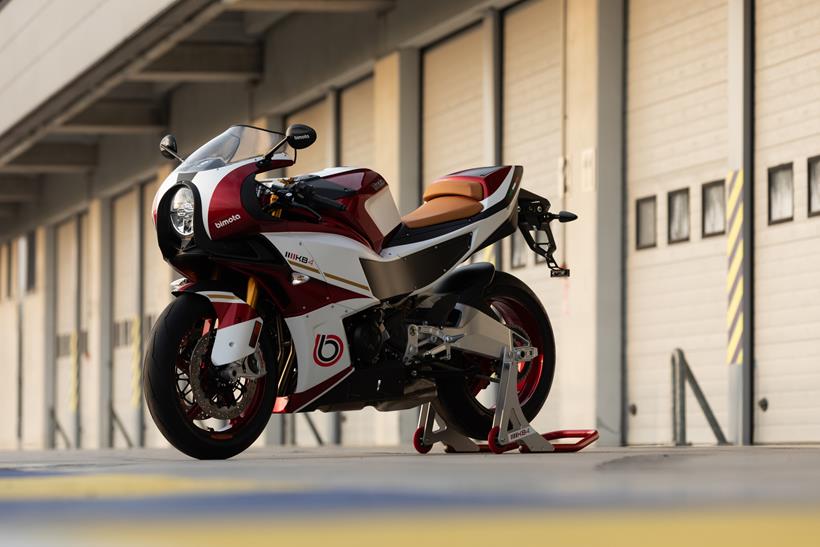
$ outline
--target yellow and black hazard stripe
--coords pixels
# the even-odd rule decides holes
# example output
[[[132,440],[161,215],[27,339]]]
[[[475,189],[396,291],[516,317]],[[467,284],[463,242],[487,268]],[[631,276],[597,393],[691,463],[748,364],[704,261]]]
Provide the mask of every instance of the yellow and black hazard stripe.
[[[744,298],[748,295],[744,295],[744,237],[743,233],[744,217],[744,202],[743,198],[744,176],[742,169],[730,172],[725,183],[728,189],[727,210],[728,223],[727,252],[728,261],[727,284],[728,303],[727,316],[728,341],[726,358],[728,364],[742,364],[743,360],[744,334]]]

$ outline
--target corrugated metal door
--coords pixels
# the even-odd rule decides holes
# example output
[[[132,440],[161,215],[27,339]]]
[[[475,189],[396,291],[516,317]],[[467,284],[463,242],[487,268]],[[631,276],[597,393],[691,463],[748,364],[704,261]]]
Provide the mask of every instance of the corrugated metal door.
[[[547,198],[559,209],[561,202],[557,167],[561,152],[562,81],[561,0],[538,0],[526,2],[505,12],[503,20],[503,122],[502,155],[504,164],[518,164],[524,166],[523,187]],[[522,280],[536,292],[550,315],[557,340],[564,282],[550,277],[546,266],[527,246],[519,233],[503,241],[503,268]],[[539,416],[537,423],[556,425],[557,420],[555,413],[560,408],[556,401],[558,390],[554,389],[550,397],[551,402]]]
[[[483,44],[480,29],[472,27],[424,51],[422,74],[422,184],[426,185],[444,175],[456,171],[484,165],[484,89]]]
[[[158,247],[155,228],[150,216],[150,207],[146,206],[142,214],[142,228],[143,232],[142,243],[143,286],[142,295],[143,300],[142,307],[143,314],[141,327],[144,344],[146,344],[149,335],[156,320],[172,299],[169,285],[172,280],[172,270],[165,262]],[[148,409],[144,407],[145,423],[145,440],[146,446],[167,446],[167,442],[158,430],[149,414]],[[142,203],[150,205],[156,192],[163,180],[159,178],[155,181],[142,186],[143,199]]]
[[[373,78],[368,78],[340,91],[340,126],[339,130],[340,146],[340,161],[342,165],[348,166],[372,168],[374,161],[374,99]]]
[[[628,441],[633,444],[671,442],[671,389],[670,354],[676,347],[682,348],[724,431],[727,425],[729,372],[726,363],[727,330],[726,325],[727,298],[726,293],[726,235],[703,237],[701,196],[704,184],[725,179],[727,168],[727,0],[633,0],[629,2],[627,81],[627,178],[628,190],[627,323]],[[691,395],[687,405],[688,436],[693,442],[714,442],[714,437]],[[638,247],[636,211],[644,203],[642,210],[640,251]],[[669,203],[673,201],[674,225],[667,224]]]
[[[54,374],[55,403],[54,414],[56,432],[55,437],[55,446],[59,448],[72,448],[77,446],[77,429],[76,425],[79,393],[79,369],[80,365],[78,347],[79,336],[78,327],[78,307],[79,303],[78,282],[79,267],[78,224],[75,218],[56,226],[56,262],[59,266],[55,271],[56,279],[56,344]]]
[[[141,383],[141,358],[139,347],[138,283],[139,279],[138,266],[139,255],[137,214],[139,203],[138,190],[133,190],[113,200],[113,278],[112,343],[113,347],[112,364],[112,414],[114,446],[137,446],[140,437]]]
[[[754,435],[755,442],[820,442],[820,274],[820,215],[820,170],[815,159],[820,153],[820,37],[817,33],[820,3],[812,0],[781,1],[758,0],[756,4],[755,178],[755,329],[756,359]]]
[[[319,171],[330,166],[329,148],[327,143],[332,137],[333,128],[331,123],[329,106],[326,98],[289,115],[286,120],[286,126],[295,123],[307,124],[317,132],[317,141],[309,147],[297,152],[297,160],[295,165],[286,169],[286,175],[291,176]]]

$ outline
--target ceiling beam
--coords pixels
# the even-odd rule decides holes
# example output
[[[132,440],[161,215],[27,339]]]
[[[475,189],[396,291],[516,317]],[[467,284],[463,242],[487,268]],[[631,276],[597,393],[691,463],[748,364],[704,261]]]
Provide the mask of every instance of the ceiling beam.
[[[0,218],[11,218],[17,216],[20,209],[19,205],[4,203],[0,203]]]
[[[161,82],[209,82],[246,81],[260,78],[262,71],[262,56],[261,47],[257,45],[233,44],[195,44],[187,43],[178,46],[146,67],[130,76],[130,80]]]
[[[155,133],[162,131],[166,127],[159,107],[151,101],[145,100],[101,100],[55,129],[54,133],[67,134],[114,134],[121,135]]]
[[[393,8],[395,4],[395,0],[223,0],[227,9],[239,11],[254,11],[258,12],[273,11],[314,12],[348,12],[381,11]]]
[[[37,199],[39,193],[40,185],[37,179],[14,176],[8,177],[0,177],[0,204],[9,203],[16,203],[31,202]]]
[[[41,142],[25,151],[11,162],[0,167],[0,173],[7,174],[68,173],[80,173],[89,171],[95,166],[97,157],[97,150],[95,145],[72,142],[63,143],[55,142]]]

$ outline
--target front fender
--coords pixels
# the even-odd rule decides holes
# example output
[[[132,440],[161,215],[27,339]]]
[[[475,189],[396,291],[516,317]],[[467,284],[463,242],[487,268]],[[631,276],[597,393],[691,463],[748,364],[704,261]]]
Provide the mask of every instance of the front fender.
[[[212,284],[188,283],[175,288],[172,293],[176,296],[185,293],[196,294],[208,300],[213,307],[217,320],[215,327],[216,333],[211,354],[211,361],[216,366],[222,366],[239,360],[255,352],[263,325],[263,321],[252,307],[246,302],[229,290],[215,288]]]

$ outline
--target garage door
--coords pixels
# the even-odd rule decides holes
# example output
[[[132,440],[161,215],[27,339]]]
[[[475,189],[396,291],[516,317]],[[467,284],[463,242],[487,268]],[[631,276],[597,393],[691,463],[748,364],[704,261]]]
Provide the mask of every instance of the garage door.
[[[332,137],[333,130],[330,118],[330,110],[327,100],[323,99],[309,106],[294,112],[286,118],[286,125],[297,123],[305,124],[315,129],[317,134],[317,141],[308,148],[298,151],[296,164],[286,169],[286,175],[291,176],[319,171],[330,166],[329,147],[328,142]]]
[[[483,45],[480,29],[470,28],[424,51],[422,58],[422,134],[423,138],[422,157],[422,179],[424,186],[437,178],[452,172],[485,165],[483,136],[484,132],[483,107],[484,96]]]
[[[345,166],[366,167],[372,168],[374,161],[374,103],[373,78],[369,78],[346,88],[340,92],[340,163]]]
[[[80,386],[78,340],[79,336],[78,321],[78,280],[79,268],[78,223],[76,218],[58,225],[56,229],[56,264],[60,264],[56,271],[56,344],[54,374],[55,403],[55,446],[59,448],[71,448],[77,446],[78,402]]]
[[[815,159],[820,153],[820,37],[817,33],[820,3],[810,0],[790,1],[759,0],[756,5],[756,49],[755,222],[755,309],[756,376],[755,381],[755,442],[820,442],[820,293],[820,215],[820,182],[820,163]]]
[[[562,55],[561,34],[561,0],[530,0],[505,12],[503,20],[503,126],[502,149],[503,163],[524,166],[523,187],[549,199],[556,210],[560,208],[557,162],[561,154]],[[546,265],[526,245],[517,231],[514,236],[503,241],[503,268],[522,280],[536,292],[550,315],[558,340],[559,318],[564,282],[550,278]],[[551,402],[539,416],[538,422],[555,426],[558,418],[553,413],[559,408],[556,389],[550,398]]]
[[[139,249],[137,212],[139,204],[138,189],[127,193],[113,201],[113,281],[112,382],[112,398],[114,445],[120,447],[137,445],[140,437],[141,417],[141,384],[140,380],[141,358],[139,347],[138,295],[137,284],[139,279],[137,270]]]
[[[629,2],[627,81],[627,173],[628,195],[627,317],[628,439],[631,444],[671,442],[671,390],[670,353],[681,347],[725,431],[727,425],[728,371],[726,363],[726,238],[723,231],[725,189],[722,184],[727,168],[727,0],[633,0]],[[693,398],[687,403],[689,439],[695,442],[715,442]]]

